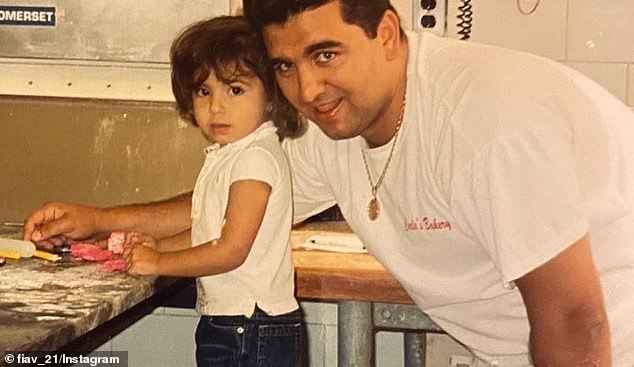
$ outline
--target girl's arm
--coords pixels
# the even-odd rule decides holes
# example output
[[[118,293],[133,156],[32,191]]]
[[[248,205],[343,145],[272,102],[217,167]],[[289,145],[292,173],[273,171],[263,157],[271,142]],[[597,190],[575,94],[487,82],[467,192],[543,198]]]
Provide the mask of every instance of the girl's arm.
[[[225,214],[225,222],[220,238],[195,247],[169,252],[159,252],[147,246],[134,246],[126,248],[125,256],[129,274],[196,277],[225,273],[238,267],[246,260],[264,217],[271,189],[267,183],[255,180],[239,180],[230,185],[228,203]]]

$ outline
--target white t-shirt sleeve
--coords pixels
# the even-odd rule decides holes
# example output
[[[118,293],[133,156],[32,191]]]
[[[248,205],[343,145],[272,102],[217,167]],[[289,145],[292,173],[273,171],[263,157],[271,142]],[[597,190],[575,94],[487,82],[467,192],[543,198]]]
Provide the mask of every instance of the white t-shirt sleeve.
[[[584,235],[589,228],[582,204],[574,167],[575,163],[566,132],[560,128],[551,127],[526,131],[498,139],[482,149],[470,163],[463,167],[453,185],[451,204],[458,216],[459,221],[466,231],[476,237],[493,260],[505,283],[515,280],[551,259]]]
[[[292,175],[293,185],[294,215],[294,223],[300,222],[334,205],[335,201],[332,190],[323,170],[328,168],[323,162],[331,158],[318,153],[324,148],[322,144],[327,141],[321,132],[319,128],[310,123],[306,132],[303,136],[295,139],[287,139],[283,140],[283,146],[289,159]],[[334,165],[335,161],[330,163]]]
[[[260,147],[251,147],[240,153],[232,167],[230,179],[231,183],[242,180],[256,180],[266,183],[272,187],[276,187],[280,179],[280,169],[271,153]]]

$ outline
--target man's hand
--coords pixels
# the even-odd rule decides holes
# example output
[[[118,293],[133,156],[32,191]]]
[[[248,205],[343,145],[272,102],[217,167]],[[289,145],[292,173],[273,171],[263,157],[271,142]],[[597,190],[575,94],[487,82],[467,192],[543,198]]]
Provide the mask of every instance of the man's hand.
[[[98,215],[98,209],[94,208],[66,203],[50,203],[40,208],[31,214],[25,222],[23,233],[23,239],[35,242],[38,247],[50,250],[57,246],[77,240],[86,240],[95,234],[96,230],[96,219]]]

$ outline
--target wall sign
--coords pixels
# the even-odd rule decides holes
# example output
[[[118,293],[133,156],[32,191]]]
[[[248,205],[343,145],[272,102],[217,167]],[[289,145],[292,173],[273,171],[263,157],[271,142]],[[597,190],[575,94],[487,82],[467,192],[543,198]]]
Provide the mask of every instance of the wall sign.
[[[0,6],[0,25],[34,26],[55,26],[56,22],[56,8],[54,7],[15,6]]]
[[[31,96],[138,101],[174,102],[170,81],[169,50],[173,39],[186,25],[211,17],[229,14],[230,0],[186,0],[186,7],[183,0],[164,0],[151,2],[162,6],[148,6],[148,1],[117,0],[113,1],[87,0],[0,0],[0,100],[5,96]],[[0,137],[3,132],[3,117],[0,115]],[[0,145],[0,159],[3,149]]]

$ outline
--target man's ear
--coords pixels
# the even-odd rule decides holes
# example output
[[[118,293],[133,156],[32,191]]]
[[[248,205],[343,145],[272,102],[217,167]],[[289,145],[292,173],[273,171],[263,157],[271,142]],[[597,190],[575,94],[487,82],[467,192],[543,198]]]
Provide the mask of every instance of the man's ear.
[[[402,47],[401,42],[401,38],[400,21],[396,13],[390,10],[386,10],[381,20],[377,26],[377,38],[381,43],[383,45],[385,54],[387,59],[390,60],[394,59],[399,53],[400,48]]]

